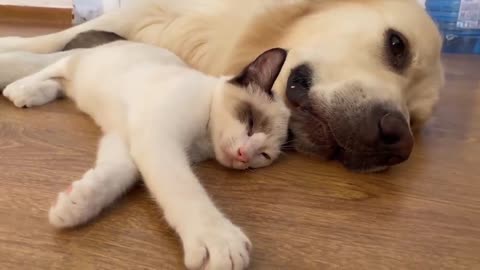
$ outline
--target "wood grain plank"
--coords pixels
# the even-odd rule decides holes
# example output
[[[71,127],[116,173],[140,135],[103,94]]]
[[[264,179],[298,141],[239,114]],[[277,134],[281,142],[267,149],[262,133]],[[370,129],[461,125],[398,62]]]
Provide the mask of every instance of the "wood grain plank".
[[[72,0],[0,0],[0,5],[20,6],[39,7],[64,8],[72,8],[73,5]]]
[[[27,24],[38,24],[43,25],[67,27],[72,25],[73,19],[72,11],[72,7],[48,7],[26,6],[4,5],[0,4],[0,23]]]

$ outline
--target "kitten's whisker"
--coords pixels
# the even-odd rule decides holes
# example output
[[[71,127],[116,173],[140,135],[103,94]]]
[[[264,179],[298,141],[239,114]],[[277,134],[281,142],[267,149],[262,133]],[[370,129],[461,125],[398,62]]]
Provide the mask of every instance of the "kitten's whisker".
[[[283,144],[290,144],[296,141],[294,140],[289,140],[291,141],[287,141]]]

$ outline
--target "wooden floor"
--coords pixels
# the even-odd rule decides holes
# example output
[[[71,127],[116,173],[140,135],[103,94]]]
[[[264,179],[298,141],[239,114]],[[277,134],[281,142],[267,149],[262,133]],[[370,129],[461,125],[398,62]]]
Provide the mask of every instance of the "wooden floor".
[[[237,172],[223,169],[213,163],[207,163],[198,167],[198,172],[211,195],[232,220],[246,230],[254,245],[252,269],[436,269],[480,269],[480,57],[466,56],[445,56],[448,81],[435,117],[418,138],[416,148],[410,161],[385,173],[368,175],[351,174],[334,162],[324,162],[296,154],[285,156],[274,166],[254,172]],[[82,174],[93,163],[99,131],[87,117],[76,111],[70,102],[62,101],[40,108],[25,110],[17,109],[0,97],[0,269],[183,269],[181,247],[175,235],[167,226],[159,210],[141,184],[92,224],[72,231],[56,231],[47,224],[47,212],[57,193]],[[20,34],[25,35],[49,31],[54,29],[28,29],[0,26],[0,35]]]
[[[20,6],[39,7],[43,7],[62,8],[71,8],[73,5],[72,0],[0,0],[0,5],[9,5]]]

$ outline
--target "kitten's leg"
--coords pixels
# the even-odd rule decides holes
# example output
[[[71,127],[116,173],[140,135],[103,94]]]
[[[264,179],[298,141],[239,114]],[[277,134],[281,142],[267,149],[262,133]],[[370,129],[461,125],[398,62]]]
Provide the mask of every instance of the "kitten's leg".
[[[113,32],[121,36],[129,37],[128,36],[131,30],[141,18],[141,13],[130,10],[120,10],[105,14],[97,18],[87,22],[56,33],[34,37],[4,37],[0,38],[0,53],[15,51],[23,51],[37,53],[50,53],[58,51],[65,47],[65,45],[80,33],[91,30],[97,30]]]
[[[50,223],[56,227],[61,228],[73,227],[87,222],[96,216],[135,183],[138,178],[137,169],[130,157],[128,148],[120,136],[112,133],[106,135],[102,138],[99,146],[97,159],[95,167],[84,174],[83,178],[74,182],[68,190],[60,193],[57,200],[56,204],[50,209],[49,216]]]
[[[63,58],[73,53],[73,51],[68,51],[64,52],[60,52],[49,54],[39,54],[27,52],[18,52],[0,53],[0,67],[9,67],[7,68],[0,68],[0,93],[9,84],[13,83],[13,82],[33,74]]]
[[[147,186],[157,202],[163,208],[166,220],[177,232],[182,240],[185,254],[185,264],[190,269],[201,269],[202,265],[206,269],[245,269],[249,263],[249,252],[251,245],[249,240],[244,233],[221,213],[210,199],[191,169],[184,149],[173,142],[151,137],[147,134],[146,136],[137,137],[131,146],[132,155],[140,171]]]
[[[61,93],[62,88],[61,81],[65,76],[70,56],[67,56],[51,65],[32,75],[28,76],[9,85],[3,90],[3,95],[13,102],[18,107],[27,107],[40,106],[56,99]],[[79,50],[69,52],[69,54],[73,54]]]

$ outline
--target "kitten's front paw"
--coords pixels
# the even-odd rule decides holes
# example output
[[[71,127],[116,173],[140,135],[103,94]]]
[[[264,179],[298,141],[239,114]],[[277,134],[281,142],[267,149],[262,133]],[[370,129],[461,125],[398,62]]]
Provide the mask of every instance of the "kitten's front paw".
[[[66,190],[60,193],[59,194],[56,203],[51,208],[49,212],[49,220],[50,224],[58,228],[68,228],[83,224],[99,214],[101,207],[96,201],[96,194],[91,181],[95,181],[95,176],[93,170],[87,172],[81,180],[75,182]]]
[[[188,269],[223,270],[239,270],[247,268],[250,260],[249,255],[251,248],[251,242],[240,228],[231,223],[227,218],[220,218],[208,224],[200,225],[191,224],[191,229],[181,236],[183,241],[185,256],[185,263]]]
[[[27,78],[17,81],[9,85],[4,89],[3,94],[4,96],[14,103],[14,105],[21,108],[26,107],[40,106],[45,104],[55,99],[59,94],[61,90],[61,85],[57,81],[51,80],[39,81],[33,80],[27,77]]]

